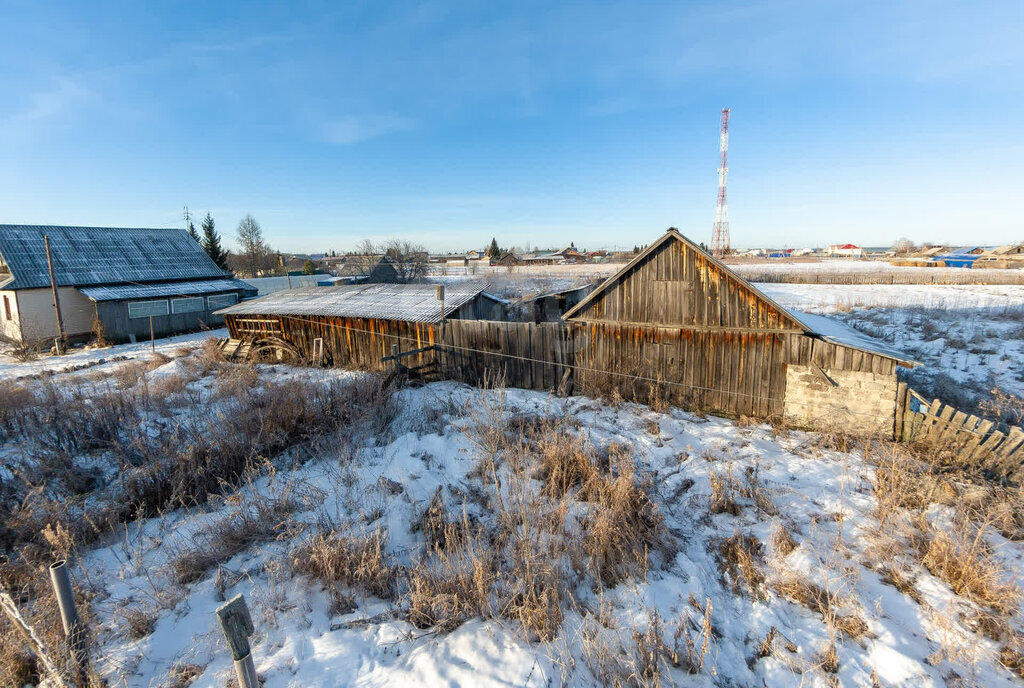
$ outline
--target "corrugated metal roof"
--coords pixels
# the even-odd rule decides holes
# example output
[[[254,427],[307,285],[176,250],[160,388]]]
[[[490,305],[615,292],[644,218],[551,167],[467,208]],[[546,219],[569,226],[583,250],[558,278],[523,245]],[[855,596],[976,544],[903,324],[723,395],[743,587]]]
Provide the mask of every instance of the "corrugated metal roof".
[[[80,286],[134,282],[152,282],[178,280],[223,278],[229,275],[218,267],[184,229],[108,228],[13,225],[0,225],[0,251],[14,278],[8,289],[48,287],[50,283],[43,237],[49,235],[57,283],[61,286]]]
[[[130,285],[87,287],[79,289],[83,294],[94,301],[106,301],[158,297],[185,296],[229,291],[242,290],[252,293],[257,291],[254,287],[240,280],[232,279],[222,279],[140,285]]]
[[[296,289],[279,292],[216,311],[217,315],[313,315],[391,320],[432,323],[441,322],[441,303],[436,299],[437,285],[431,284],[398,285],[394,284],[367,284],[345,286]],[[445,312],[451,312],[471,301],[483,292],[483,285],[456,284],[445,286]]]
[[[824,340],[843,346],[891,358],[903,363],[915,366],[921,364],[903,353],[874,338],[860,332],[835,319],[825,316],[798,311],[792,309],[788,312],[798,319],[810,333]]]

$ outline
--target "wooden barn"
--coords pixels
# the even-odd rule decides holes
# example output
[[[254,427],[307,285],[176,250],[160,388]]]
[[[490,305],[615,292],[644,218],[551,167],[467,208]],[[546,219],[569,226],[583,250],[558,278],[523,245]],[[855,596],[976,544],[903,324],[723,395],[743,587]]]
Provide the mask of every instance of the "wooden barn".
[[[611,387],[623,389],[625,398],[661,397],[675,405],[736,416],[783,417],[797,425],[810,426],[836,421],[857,423],[863,430],[892,429],[897,406],[897,367],[916,365],[905,356],[829,319],[788,311],[672,228],[563,316],[573,331],[576,390],[599,392]]]
[[[387,366],[380,358],[391,354],[393,344],[403,351],[422,349],[405,361],[408,366],[433,363],[431,347],[438,341],[441,322],[468,319],[505,319],[506,302],[485,292],[482,286],[470,284],[448,285],[443,291],[433,284],[368,284],[300,289],[279,292],[220,310],[216,314],[224,317],[231,337],[225,352],[238,358],[263,357],[312,361],[319,364],[379,371]]]

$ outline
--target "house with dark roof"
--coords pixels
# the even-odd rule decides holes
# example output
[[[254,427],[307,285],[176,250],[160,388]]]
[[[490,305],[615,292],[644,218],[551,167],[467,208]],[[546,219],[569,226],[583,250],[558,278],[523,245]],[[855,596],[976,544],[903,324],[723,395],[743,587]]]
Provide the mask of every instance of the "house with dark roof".
[[[349,256],[343,265],[337,269],[337,278],[334,282],[349,284],[384,283],[395,283],[399,281],[399,274],[394,262],[391,258],[385,255],[379,256]]]
[[[149,337],[151,331],[159,337],[223,323],[222,318],[212,313],[256,293],[255,289],[219,268],[185,229],[113,228],[21,225],[0,225],[0,338],[21,344],[33,344],[58,338],[58,311],[66,340],[85,339],[101,332],[106,340],[117,341]],[[49,240],[52,277],[46,249]]]

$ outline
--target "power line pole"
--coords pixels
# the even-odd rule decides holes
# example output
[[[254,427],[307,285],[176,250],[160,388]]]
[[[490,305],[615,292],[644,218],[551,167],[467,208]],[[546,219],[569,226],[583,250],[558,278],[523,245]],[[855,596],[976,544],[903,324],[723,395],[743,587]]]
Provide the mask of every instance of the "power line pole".
[[[711,253],[716,256],[724,256],[730,252],[730,230],[728,217],[726,184],[727,178],[728,125],[731,110],[727,108],[721,111],[720,136],[720,167],[718,168],[719,182],[716,212],[711,245]]]
[[[44,235],[44,244],[48,265],[49,275],[53,298],[58,332],[58,337],[56,341],[57,351],[58,355],[62,355],[65,351],[65,335],[61,311],[58,291],[53,264],[50,243],[48,235]]]

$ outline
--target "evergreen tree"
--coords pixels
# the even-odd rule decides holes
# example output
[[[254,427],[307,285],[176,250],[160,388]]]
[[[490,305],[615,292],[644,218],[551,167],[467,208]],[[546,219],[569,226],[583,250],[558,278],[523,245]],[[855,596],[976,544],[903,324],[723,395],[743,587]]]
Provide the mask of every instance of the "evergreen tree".
[[[487,251],[487,256],[491,258],[498,258],[501,252],[495,237],[493,238]]]
[[[195,227],[193,222],[190,219],[188,222],[188,231],[190,235],[196,242],[201,244],[201,239],[199,234]]]
[[[315,274],[316,270],[315,265],[312,260],[308,259],[304,261],[302,271],[304,275],[311,275]]]
[[[222,247],[219,233],[215,230],[215,223],[210,213],[208,212],[202,222],[202,228],[203,234],[200,242],[203,249],[214,262],[222,269],[227,269],[227,260],[228,254]]]

